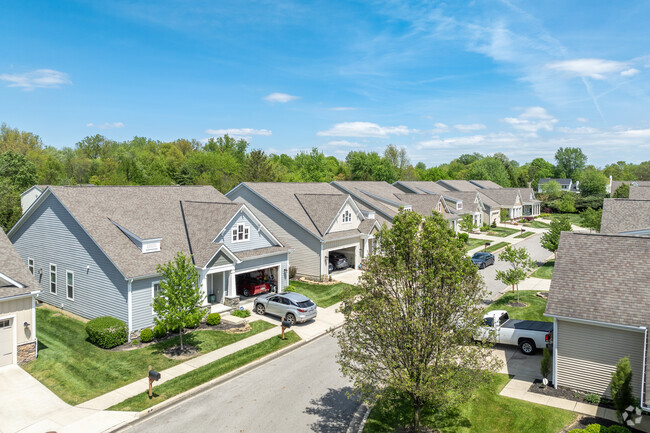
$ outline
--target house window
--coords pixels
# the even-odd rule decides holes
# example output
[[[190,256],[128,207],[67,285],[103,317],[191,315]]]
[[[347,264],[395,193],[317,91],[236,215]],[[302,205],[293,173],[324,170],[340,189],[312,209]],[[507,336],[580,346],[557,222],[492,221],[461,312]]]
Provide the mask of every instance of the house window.
[[[6,319],[4,320],[0,320],[0,328],[5,328],[10,327],[11,321],[10,323],[10,319]]]
[[[28,258],[28,267],[29,271],[33,276],[34,274],[34,260],[32,258]]]
[[[460,201],[456,203],[456,209],[459,210],[463,209],[463,206],[462,201]]]
[[[74,300],[74,273],[71,271],[66,271],[66,293],[67,299],[72,300]]]
[[[234,228],[232,230],[232,242],[236,242],[245,241],[249,240],[250,234],[250,228],[249,227],[244,225],[245,224],[239,224]]]
[[[57,269],[55,264],[50,264],[50,291],[52,294],[56,294],[57,276]]]
[[[344,223],[348,223],[352,221],[352,215],[350,211],[346,209],[342,216],[342,222]]]

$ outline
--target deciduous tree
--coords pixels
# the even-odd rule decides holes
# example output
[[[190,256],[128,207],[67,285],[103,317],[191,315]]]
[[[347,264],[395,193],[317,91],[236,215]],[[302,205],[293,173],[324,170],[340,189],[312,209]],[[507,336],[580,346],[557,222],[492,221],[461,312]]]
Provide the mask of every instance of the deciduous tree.
[[[581,222],[583,227],[589,228],[596,231],[600,231],[601,226],[602,214],[602,208],[597,210],[592,208],[588,208],[583,211],[580,215]]]
[[[459,225],[460,229],[464,231],[469,233],[470,232],[477,228],[477,226],[474,221],[474,216],[471,214],[467,213],[462,215]]]
[[[580,148],[574,148],[568,147],[566,148],[560,147],[555,154],[556,166],[556,175],[559,177],[564,177],[569,178],[575,181],[580,176],[580,171],[584,169],[587,161],[587,157]]]
[[[623,183],[612,193],[612,198],[629,198],[630,187],[628,183]]]
[[[560,235],[562,231],[572,231],[571,224],[567,216],[561,216],[557,218],[552,220],[551,222],[549,231],[548,231],[542,235],[541,242],[542,247],[554,253],[556,259],[557,257],[557,251],[559,244]]]
[[[525,280],[529,272],[535,267],[536,263],[530,256],[528,252],[525,248],[516,248],[512,246],[508,246],[498,255],[498,260],[507,262],[511,267],[505,271],[499,270],[496,271],[496,279],[508,285],[512,285],[512,291],[517,290],[517,304],[519,304],[519,288],[518,286],[521,281]]]

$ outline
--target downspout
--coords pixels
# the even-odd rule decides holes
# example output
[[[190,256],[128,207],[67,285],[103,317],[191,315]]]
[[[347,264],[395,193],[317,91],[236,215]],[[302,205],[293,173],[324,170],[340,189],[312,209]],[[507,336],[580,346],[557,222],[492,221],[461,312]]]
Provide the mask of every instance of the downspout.
[[[646,328],[644,343],[644,367],[642,370],[641,394],[641,408],[646,411],[650,411],[650,407],[646,403],[644,397],[648,391],[646,388],[646,372],[648,364],[648,331]]]
[[[131,335],[133,331],[132,310],[132,283],[133,279],[129,279],[128,281],[127,279],[128,289],[127,305],[128,313],[128,341],[131,341]]]
[[[558,386],[557,381],[557,343],[558,337],[557,328],[558,330],[557,318],[554,318],[553,321],[553,377],[552,375],[553,382],[553,386],[556,390]]]

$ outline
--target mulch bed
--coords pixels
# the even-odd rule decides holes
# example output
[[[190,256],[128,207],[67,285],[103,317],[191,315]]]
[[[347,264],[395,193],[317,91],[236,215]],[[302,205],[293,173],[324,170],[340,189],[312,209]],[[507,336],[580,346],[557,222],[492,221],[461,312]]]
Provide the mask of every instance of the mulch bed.
[[[593,424],[599,424],[603,426],[608,427],[612,425],[618,425],[618,423],[613,421],[601,418],[589,416],[580,416],[577,421],[557,433],[566,433],[574,429],[585,429],[588,425]],[[643,433],[642,431],[627,426],[625,427],[633,433]]]
[[[541,380],[537,379],[530,385],[529,392],[532,392],[548,396],[560,398],[606,408],[615,409],[611,400],[602,397],[600,403],[596,405],[588,402],[584,398],[588,394],[565,387],[559,386],[557,389],[550,385],[544,387]]]
[[[168,358],[176,360],[185,360],[194,357],[200,353],[196,347],[190,345],[184,344],[181,351],[180,345],[171,347],[164,350],[163,353]]]

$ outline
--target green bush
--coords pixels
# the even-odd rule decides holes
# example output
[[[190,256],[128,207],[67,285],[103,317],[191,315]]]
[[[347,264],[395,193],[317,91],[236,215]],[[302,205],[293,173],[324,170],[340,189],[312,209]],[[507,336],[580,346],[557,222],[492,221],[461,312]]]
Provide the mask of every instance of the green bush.
[[[548,378],[549,375],[551,371],[551,363],[552,363],[549,349],[545,347],[544,349],[543,347],[543,357],[541,361],[540,370],[540,372],[544,378]]]
[[[86,325],[86,331],[88,335],[88,340],[92,343],[102,348],[109,349],[125,343],[128,339],[128,328],[125,322],[110,316],[103,316],[89,321]]]
[[[550,216],[550,214],[548,213],[540,213],[539,218],[549,218]]]
[[[467,233],[459,233],[458,236],[459,239],[465,243],[467,243],[469,239],[469,234]]]
[[[190,328],[192,329],[197,328],[200,324],[202,318],[200,317],[196,317],[195,319],[186,325],[186,328]]]
[[[600,433],[605,431],[605,427],[604,429],[600,424],[590,424],[583,430],[587,433]]]
[[[632,390],[632,371],[628,357],[623,357],[617,364],[616,371],[612,374],[611,391],[612,399],[616,408],[619,418],[627,407],[634,404],[634,398]]]
[[[248,310],[244,309],[245,310],[236,310],[231,313],[232,315],[237,317],[244,318],[249,317],[251,314],[252,313]]]
[[[296,275],[297,271],[297,267],[295,266],[290,266],[289,269],[289,277],[290,279],[294,279]]]
[[[153,337],[159,339],[157,338],[162,338],[166,336],[167,332],[167,330],[164,326],[159,324],[159,325],[154,326],[153,331]]]
[[[587,394],[583,397],[584,401],[585,401],[592,404],[599,404],[601,400],[601,396],[597,395],[599,394],[590,393],[588,394]]]
[[[221,317],[220,314],[216,313],[209,313],[206,320],[207,325],[214,326],[219,325],[221,321]]]
[[[491,226],[492,228],[496,228],[497,226],[496,218],[493,222],[492,220]]]
[[[632,432],[628,429],[622,426],[618,425],[613,425],[601,430],[601,433],[630,433]]]
[[[151,329],[147,328],[146,328],[141,331],[140,336],[140,340],[145,343],[148,342],[152,341],[154,337],[154,333]]]
[[[481,232],[485,232],[490,230],[490,227],[486,224],[484,224],[480,229]]]

